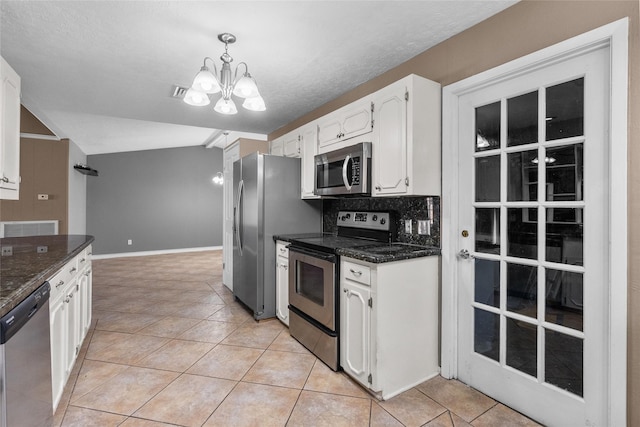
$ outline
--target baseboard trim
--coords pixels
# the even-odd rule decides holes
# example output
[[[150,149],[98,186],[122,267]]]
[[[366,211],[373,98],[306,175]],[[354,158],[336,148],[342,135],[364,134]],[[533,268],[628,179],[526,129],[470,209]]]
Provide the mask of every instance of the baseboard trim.
[[[130,252],[123,253],[105,254],[92,255],[92,260],[108,259],[113,258],[130,257],[134,257],[156,255],[179,253],[192,252],[208,251],[215,250],[221,250],[224,248],[221,246],[215,246],[211,247],[182,248],[163,250],[146,251]]]

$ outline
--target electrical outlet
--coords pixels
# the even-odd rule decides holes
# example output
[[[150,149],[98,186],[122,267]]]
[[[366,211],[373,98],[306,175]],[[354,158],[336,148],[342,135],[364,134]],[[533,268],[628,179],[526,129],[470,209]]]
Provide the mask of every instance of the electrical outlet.
[[[37,253],[47,253],[48,251],[48,246],[37,246]]]
[[[38,200],[47,200],[49,199],[49,195],[47,194],[38,194],[37,197]]]
[[[426,235],[430,234],[429,220],[419,220],[418,223],[418,234],[421,235]]]
[[[405,221],[405,233],[410,234],[412,234],[412,220],[408,219],[406,220]]]
[[[13,254],[12,246],[3,246],[1,249],[1,256],[12,256]]]
[[[127,243],[128,245],[132,245],[132,239],[128,239]]]

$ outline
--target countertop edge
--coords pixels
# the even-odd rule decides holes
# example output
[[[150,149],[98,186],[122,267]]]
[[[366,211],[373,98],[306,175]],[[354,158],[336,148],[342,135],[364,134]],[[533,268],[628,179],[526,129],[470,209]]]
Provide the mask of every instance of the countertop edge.
[[[85,241],[63,258],[53,263],[48,267],[40,271],[39,273],[32,277],[15,291],[11,295],[0,307],[0,317],[3,316],[14,308],[28,296],[50,278],[66,264],[94,241],[95,237],[87,235]]]

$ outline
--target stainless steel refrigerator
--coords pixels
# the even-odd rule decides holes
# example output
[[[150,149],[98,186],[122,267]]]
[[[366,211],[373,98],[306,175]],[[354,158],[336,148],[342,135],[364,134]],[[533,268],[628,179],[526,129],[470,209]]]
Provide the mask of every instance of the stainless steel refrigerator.
[[[275,266],[276,260],[274,235],[322,232],[322,215],[321,202],[317,200],[301,200],[300,159],[252,153],[235,162],[233,166],[234,203],[233,282],[233,293],[236,298],[253,311],[254,318],[258,320],[275,316]]]

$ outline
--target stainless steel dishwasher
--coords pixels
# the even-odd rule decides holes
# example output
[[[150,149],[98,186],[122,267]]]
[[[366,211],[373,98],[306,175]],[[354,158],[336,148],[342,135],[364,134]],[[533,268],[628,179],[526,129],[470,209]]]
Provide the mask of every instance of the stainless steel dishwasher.
[[[51,371],[50,331],[49,308],[50,284],[46,282],[21,303],[0,319],[0,427],[29,426],[51,426],[53,422]]]

